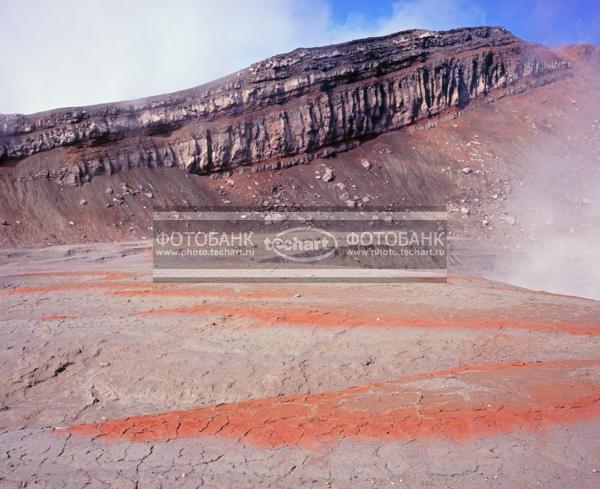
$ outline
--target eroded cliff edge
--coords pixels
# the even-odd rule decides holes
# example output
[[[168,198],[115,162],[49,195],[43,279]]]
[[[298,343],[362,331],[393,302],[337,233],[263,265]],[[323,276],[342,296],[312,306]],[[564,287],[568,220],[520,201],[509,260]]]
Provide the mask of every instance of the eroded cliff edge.
[[[528,44],[500,27],[478,27],[439,32],[416,30],[320,48],[300,49],[262,61],[222,79],[186,91],[134,101],[70,109],[62,109],[31,115],[0,115],[0,164],[12,164],[28,159],[31,164],[27,173],[20,172],[20,178],[46,178],[68,185],[78,185],[97,175],[137,167],[177,166],[193,173],[207,173],[245,166],[272,167],[301,163],[355,146],[362,140],[450,111],[454,113],[467,107],[474,99],[507,95],[569,75],[569,63],[543,46]]]

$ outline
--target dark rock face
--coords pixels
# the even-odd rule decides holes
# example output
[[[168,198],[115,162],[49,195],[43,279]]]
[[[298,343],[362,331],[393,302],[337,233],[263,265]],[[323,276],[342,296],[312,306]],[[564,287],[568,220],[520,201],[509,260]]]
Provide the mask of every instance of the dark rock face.
[[[543,47],[525,43],[501,27],[481,27],[440,32],[416,30],[321,48],[300,49],[262,61],[232,75],[200,87],[172,94],[135,101],[72,109],[61,109],[28,116],[16,115],[0,116],[0,161],[44,157],[45,166],[34,175],[76,186],[96,175],[134,167],[178,166],[194,173],[206,173],[250,165],[254,167],[281,166],[304,162],[355,146],[363,139],[407,126],[426,118],[466,107],[472,99],[496,93],[500,96],[548,82],[568,72],[569,65],[565,60]]]

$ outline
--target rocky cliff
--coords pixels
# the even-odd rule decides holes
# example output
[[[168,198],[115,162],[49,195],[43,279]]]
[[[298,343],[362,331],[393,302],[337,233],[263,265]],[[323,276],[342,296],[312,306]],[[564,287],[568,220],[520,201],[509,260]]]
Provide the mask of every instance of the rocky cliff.
[[[257,168],[284,166],[301,163],[355,146],[365,139],[445,113],[455,114],[469,105],[474,99],[507,95],[569,75],[569,64],[555,53],[541,46],[526,43],[504,29],[496,27],[479,27],[440,32],[416,30],[320,48],[300,49],[262,61],[220,80],[185,91],[134,101],[70,109],[62,109],[31,115],[0,115],[0,165],[19,163],[26,159],[32,163],[25,178],[46,178],[68,185],[78,185],[97,175],[138,167],[181,167],[192,173],[206,173],[246,166]]]

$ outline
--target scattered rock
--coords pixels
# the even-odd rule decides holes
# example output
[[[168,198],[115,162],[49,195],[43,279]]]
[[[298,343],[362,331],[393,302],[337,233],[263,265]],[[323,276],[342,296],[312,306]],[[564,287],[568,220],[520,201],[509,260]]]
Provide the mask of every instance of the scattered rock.
[[[335,177],[333,173],[333,170],[327,167],[322,177],[322,179],[324,182],[328,182],[333,181]]]
[[[7,221],[3,219],[1,221],[0,219],[0,224],[4,226],[8,226],[9,225],[8,221]]]
[[[74,226],[76,224],[72,221],[68,221],[68,223],[70,226]]]
[[[367,170],[370,170],[372,167],[371,163],[367,160],[362,160],[361,165],[361,166]]]
[[[82,199],[81,199],[79,203],[80,206],[86,206],[88,202],[86,201],[88,200]]]
[[[357,202],[355,200],[349,199],[345,201],[346,206],[351,208],[355,208],[357,204]]]
[[[107,187],[105,191],[106,194],[109,195],[113,194],[113,189],[111,187]]]
[[[469,215],[470,214],[470,210],[466,207],[461,207],[460,212],[461,210],[461,213],[465,215]]]
[[[472,168],[468,167],[466,167],[462,169],[462,172],[465,174],[469,174],[473,172]]]
[[[153,195],[151,192],[144,192],[144,194],[147,198],[152,199],[153,199],[154,196]]]

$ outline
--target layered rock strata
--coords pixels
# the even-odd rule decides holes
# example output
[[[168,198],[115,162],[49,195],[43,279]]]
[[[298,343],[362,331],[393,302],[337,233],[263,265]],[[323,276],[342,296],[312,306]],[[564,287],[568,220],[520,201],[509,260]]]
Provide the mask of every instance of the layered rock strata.
[[[502,96],[550,82],[569,73],[568,62],[543,46],[528,44],[500,27],[478,27],[439,32],[416,30],[320,48],[300,49],[264,60],[222,79],[185,91],[128,102],[50,111],[32,115],[0,115],[0,165],[28,159],[36,162],[34,175],[77,186],[96,175],[137,167],[180,167],[191,173],[208,173],[244,167],[282,166],[304,162],[355,146],[362,140],[451,111],[460,111],[477,99]]]

